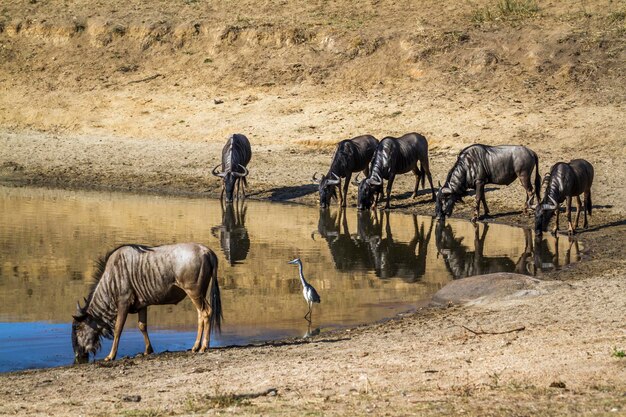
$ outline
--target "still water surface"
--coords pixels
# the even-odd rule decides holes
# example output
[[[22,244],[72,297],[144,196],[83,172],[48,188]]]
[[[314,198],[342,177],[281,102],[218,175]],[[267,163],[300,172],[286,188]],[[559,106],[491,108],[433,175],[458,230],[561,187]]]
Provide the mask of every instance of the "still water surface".
[[[21,188],[0,187],[0,371],[70,364],[73,358],[70,339],[70,322],[76,303],[88,294],[97,259],[123,243],[137,243],[155,245],[190,241],[204,243],[217,253],[220,263],[219,275],[225,321],[222,334],[211,337],[212,346],[253,343],[287,337],[302,337],[308,333],[381,320],[426,303],[433,293],[453,279],[479,274],[502,271],[530,274],[559,267],[579,259],[579,248],[565,239],[558,241],[547,235],[540,244],[534,245],[530,231],[497,224],[480,224],[477,229],[469,222],[451,219],[442,225],[427,217],[396,213],[358,213],[354,210],[319,210],[313,207],[250,201],[242,205],[222,207],[218,201],[188,198]],[[187,298],[177,306],[154,306],[149,308],[148,326],[156,352],[189,349],[195,339],[196,312]],[[286,263],[295,257],[303,259],[305,276],[320,294],[323,303],[314,306],[312,326],[302,318],[308,309],[302,296],[297,267]],[[143,340],[136,328],[136,316],[130,315],[117,357],[143,352]],[[106,341],[97,357],[102,359],[108,352],[111,341]]]

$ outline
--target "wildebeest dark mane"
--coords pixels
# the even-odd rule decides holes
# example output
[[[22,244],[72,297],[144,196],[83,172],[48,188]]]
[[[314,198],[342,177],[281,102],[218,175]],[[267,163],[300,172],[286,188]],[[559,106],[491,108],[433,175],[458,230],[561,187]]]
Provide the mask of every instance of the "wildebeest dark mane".
[[[349,154],[345,148],[348,146],[350,146],[349,141],[343,141],[338,144],[333,157],[331,165],[329,171],[339,176],[344,176],[348,171],[348,167],[346,163],[349,157]]]
[[[86,314],[86,311],[93,297],[93,295],[103,275],[105,270],[106,264],[112,254],[118,250],[123,247],[130,247],[136,250],[141,253],[152,251],[152,247],[146,245],[132,244],[123,244],[118,246],[114,249],[109,251],[104,257],[102,257],[96,261],[96,269],[92,277],[93,282],[88,295],[85,299],[85,304],[80,310],[82,314]]]
[[[445,185],[448,186],[451,179],[454,174],[458,177],[457,168],[465,171],[466,167],[460,166],[466,161],[467,157],[469,148],[480,148],[486,152],[487,148],[484,144],[474,144],[466,147],[459,153],[459,155],[452,168],[449,172],[446,180]],[[462,183],[460,184],[464,190],[461,193],[464,197],[468,192],[466,185],[466,177],[457,179]]]

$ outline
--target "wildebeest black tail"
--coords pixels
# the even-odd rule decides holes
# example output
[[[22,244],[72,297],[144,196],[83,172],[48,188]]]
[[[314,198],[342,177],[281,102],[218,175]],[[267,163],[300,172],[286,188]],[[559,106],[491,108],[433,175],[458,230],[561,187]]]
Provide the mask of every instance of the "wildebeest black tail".
[[[212,268],[212,277],[210,287],[209,300],[212,312],[210,319],[210,330],[220,332],[221,330],[221,322],[223,317],[220,292],[218,280],[218,260],[216,256],[213,252],[211,252],[205,255],[205,260]]]
[[[540,204],[540,196],[541,180],[539,172],[538,160],[538,156],[534,153],[535,169],[535,181],[534,181],[536,204]]]
[[[591,192],[590,192],[586,195],[585,202],[585,208],[588,214],[591,215],[592,213],[592,207]]]

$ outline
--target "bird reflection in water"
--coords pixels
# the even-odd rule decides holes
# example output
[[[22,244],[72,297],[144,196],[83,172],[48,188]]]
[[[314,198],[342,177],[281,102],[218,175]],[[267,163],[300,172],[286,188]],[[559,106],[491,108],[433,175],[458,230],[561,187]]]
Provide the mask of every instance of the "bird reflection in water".
[[[213,236],[219,239],[221,248],[225,257],[231,266],[240,263],[246,259],[250,248],[250,239],[245,224],[247,208],[245,201],[237,202],[221,205],[222,216],[222,220],[221,224],[211,228],[211,232]]]
[[[327,243],[336,269],[340,271],[351,271],[358,270],[373,271],[378,278],[385,279],[398,277],[407,282],[417,282],[425,275],[427,250],[431,236],[434,223],[432,217],[418,224],[417,215],[412,215],[413,236],[409,242],[403,242],[394,240],[388,212],[383,212],[380,219],[377,211],[362,211],[357,213],[357,230],[355,234],[351,234],[349,230],[345,208],[334,212],[328,209],[321,209],[317,231],[312,233],[312,239],[318,233]]]

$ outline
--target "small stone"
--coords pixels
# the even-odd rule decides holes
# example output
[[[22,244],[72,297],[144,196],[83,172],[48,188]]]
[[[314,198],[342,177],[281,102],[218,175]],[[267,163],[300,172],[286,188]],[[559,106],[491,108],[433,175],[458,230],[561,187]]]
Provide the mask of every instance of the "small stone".
[[[140,402],[141,400],[141,396],[139,395],[127,395],[129,396],[124,396],[122,397],[122,401],[129,402]]]

